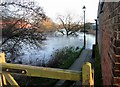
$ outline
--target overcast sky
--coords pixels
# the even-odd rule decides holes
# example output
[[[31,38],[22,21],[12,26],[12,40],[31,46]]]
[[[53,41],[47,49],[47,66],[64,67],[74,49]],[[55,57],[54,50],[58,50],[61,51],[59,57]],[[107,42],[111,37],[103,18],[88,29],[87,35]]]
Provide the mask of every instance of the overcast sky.
[[[57,17],[57,15],[63,15],[67,13],[71,13],[77,15],[83,16],[83,12],[82,8],[85,4],[86,8],[86,21],[89,22],[94,22],[94,19],[98,18],[97,17],[97,12],[99,0],[34,0],[38,2],[41,7],[43,7],[44,11],[45,11],[46,15],[53,19],[55,21]]]

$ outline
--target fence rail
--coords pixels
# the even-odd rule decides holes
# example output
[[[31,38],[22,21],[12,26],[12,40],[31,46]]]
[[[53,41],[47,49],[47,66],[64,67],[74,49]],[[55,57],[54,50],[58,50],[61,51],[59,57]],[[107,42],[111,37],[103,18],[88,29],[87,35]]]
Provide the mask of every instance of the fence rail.
[[[2,63],[2,68],[3,74],[5,72],[9,73],[13,73],[25,75],[29,76],[40,77],[51,78],[56,79],[71,80],[76,80],[76,81],[80,80],[81,76],[81,73],[78,71],[67,70],[61,69],[50,68],[42,67],[31,66],[27,65],[13,64],[6,63]]]
[[[1,68],[0,73],[0,86],[7,85],[7,81],[8,82],[12,85],[15,85],[19,87],[19,85],[18,84],[10,74],[15,73],[13,74],[18,74],[37,77],[51,78],[55,79],[68,80],[72,80],[77,81],[82,80],[82,85],[86,85],[93,86],[94,84],[93,77],[92,72],[93,74],[91,67],[91,63],[88,62],[84,64],[82,68],[82,72],[78,71],[63,69],[52,68],[42,67],[32,66],[28,65],[14,64],[6,63],[5,60],[5,55],[4,53],[0,53],[0,62],[1,66],[0,70]]]

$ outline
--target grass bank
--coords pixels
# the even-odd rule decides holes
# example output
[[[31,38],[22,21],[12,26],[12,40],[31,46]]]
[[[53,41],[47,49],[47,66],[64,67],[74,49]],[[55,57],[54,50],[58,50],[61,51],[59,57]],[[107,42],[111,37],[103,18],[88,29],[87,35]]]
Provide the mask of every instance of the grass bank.
[[[80,48],[76,47],[78,48],[68,47],[64,47],[66,48],[60,49],[55,51],[55,53],[53,53],[52,57],[47,66],[49,67],[56,68],[68,69],[74,62],[79,56],[81,53],[83,49],[84,48]]]

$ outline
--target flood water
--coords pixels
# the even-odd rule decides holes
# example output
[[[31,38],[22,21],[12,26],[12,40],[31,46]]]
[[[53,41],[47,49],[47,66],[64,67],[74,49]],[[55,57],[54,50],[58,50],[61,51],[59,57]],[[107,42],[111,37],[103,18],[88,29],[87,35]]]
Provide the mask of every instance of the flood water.
[[[70,37],[62,36],[56,36],[58,37],[54,36],[49,36],[48,35],[47,40],[43,41],[43,46],[42,44],[41,49],[32,49],[32,50],[30,49],[26,49],[26,46],[23,47],[23,51],[24,55],[19,56],[19,58],[16,58],[23,61],[21,62],[24,64],[29,64],[36,65],[38,63],[43,62],[43,59],[45,63],[46,62],[50,59],[53,52],[58,49],[61,49],[67,46],[68,47],[72,47],[70,46],[74,47],[78,47],[82,48],[84,39],[84,36],[83,38],[84,34],[82,33],[78,33],[80,34],[76,37],[77,36],[68,36]],[[86,34],[86,49],[92,49],[92,46],[95,42],[95,36],[90,34]],[[19,60],[15,60],[17,61]]]

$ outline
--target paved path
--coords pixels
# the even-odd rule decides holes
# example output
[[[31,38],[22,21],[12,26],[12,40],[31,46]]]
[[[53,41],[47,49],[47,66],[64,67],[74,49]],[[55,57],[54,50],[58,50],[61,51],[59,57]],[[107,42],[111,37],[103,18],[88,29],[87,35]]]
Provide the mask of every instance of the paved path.
[[[93,63],[94,62],[92,58],[91,59],[92,54],[92,50],[85,49],[85,51],[84,49],[78,59],[76,59],[76,60],[69,69],[72,70],[82,71],[81,70],[82,66],[85,62],[89,62]],[[62,85],[65,81],[64,80],[60,80],[56,83],[55,87],[61,87]],[[74,84],[77,84],[77,87],[78,87],[78,83],[79,83],[81,82],[78,82]],[[75,87],[75,86],[74,85],[74,87]]]

